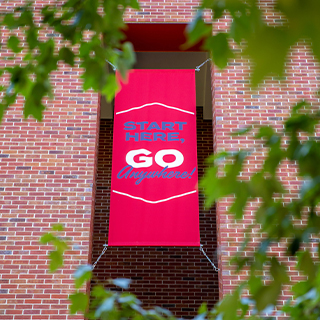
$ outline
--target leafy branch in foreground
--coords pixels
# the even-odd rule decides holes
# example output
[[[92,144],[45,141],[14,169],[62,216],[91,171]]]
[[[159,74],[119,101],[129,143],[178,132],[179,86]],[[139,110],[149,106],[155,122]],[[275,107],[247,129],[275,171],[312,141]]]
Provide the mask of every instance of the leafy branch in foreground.
[[[70,305],[70,314],[82,313],[88,319],[98,319],[105,320],[110,318],[115,319],[153,320],[177,320],[170,311],[159,307],[150,310],[146,310],[141,307],[141,303],[134,294],[123,291],[129,289],[131,280],[127,279],[111,279],[107,280],[107,285],[113,287],[117,287],[121,290],[106,289],[104,284],[99,283],[99,280],[94,277],[93,272],[93,265],[80,265],[73,274],[74,284],[74,292],[69,295]],[[68,247],[67,243],[67,239],[64,239],[59,235],[64,229],[62,225],[54,225],[51,231],[41,236],[40,241],[41,244],[49,244],[53,246],[54,250],[50,251],[49,255],[50,265],[49,269],[51,273],[63,266],[63,254]],[[84,285],[92,280],[93,281],[90,296],[84,292]],[[202,320],[207,313],[207,308],[205,303],[199,308],[199,313]]]
[[[13,12],[0,14],[0,28],[6,30],[1,38],[2,50],[8,50],[9,55],[0,70],[1,81],[4,85],[0,89],[2,96],[0,104],[0,122],[5,111],[10,105],[14,104],[19,96],[24,97],[24,114],[26,118],[31,115],[38,120],[42,120],[42,113],[45,108],[44,99],[53,97],[53,91],[51,83],[52,72],[58,70],[60,61],[72,67],[76,65],[84,69],[83,76],[83,90],[91,89],[101,92],[110,100],[114,97],[117,86],[114,74],[107,72],[107,60],[113,63],[124,77],[135,61],[132,45],[124,41],[124,35],[121,30],[125,27],[123,20],[123,14],[128,6],[138,9],[139,5],[137,0],[89,0],[68,0],[62,4],[58,1],[42,8],[41,12],[35,13],[36,3],[31,1],[27,5],[17,8]],[[40,21],[36,21],[36,16],[40,16]],[[55,40],[51,39],[51,35],[55,36]]]
[[[114,97],[117,87],[115,75],[107,72],[107,59],[119,70],[123,77],[135,62],[135,58],[132,45],[124,40],[124,35],[122,31],[125,27],[123,15],[128,6],[139,10],[138,0],[68,0],[64,3],[57,1],[41,9],[36,9],[36,2],[30,0],[27,5],[17,8],[12,12],[0,14],[0,26],[4,31],[1,40],[2,50],[6,50],[9,55],[0,70],[1,82],[0,92],[2,96],[0,104],[0,122],[6,109],[15,102],[19,96],[24,98],[24,117],[31,115],[38,120],[42,120],[42,113],[45,108],[44,99],[53,97],[51,78],[52,72],[58,70],[59,64],[64,63],[72,67],[76,65],[83,68],[83,90],[92,89],[103,94],[110,100]],[[239,54],[244,55],[252,62],[251,80],[254,87],[268,75],[283,76],[286,60],[292,46],[300,40],[307,40],[315,57],[320,61],[320,25],[319,21],[320,5],[319,0],[276,0],[274,11],[280,13],[283,18],[271,27],[265,21],[265,17],[259,6],[259,1],[229,0],[203,0],[195,17],[187,28],[188,40],[186,46],[192,45],[204,37],[204,49],[209,51],[215,65],[222,69],[226,67],[229,61]],[[204,22],[202,18],[204,9],[212,9],[214,22],[224,17],[226,13],[233,19],[230,28],[213,34],[213,26]]]
[[[320,61],[320,24],[319,20],[320,4],[319,0],[277,0],[268,4],[268,11],[272,8],[275,13],[282,18],[268,26],[265,15],[260,6],[264,1],[224,0],[203,0],[195,18],[188,28],[188,46],[195,43],[204,36],[204,48],[210,52],[215,65],[221,69],[227,67],[229,61],[240,55],[245,56],[252,62],[251,82],[253,86],[257,86],[268,75],[282,77],[285,69],[285,63],[292,46],[300,40],[307,39],[307,43],[318,61]],[[230,28],[226,30],[213,32],[213,28],[217,19],[224,19],[225,15],[232,18]],[[204,9],[211,9],[213,13],[213,24],[207,24],[203,19],[203,13]]]
[[[49,232],[44,234],[40,237],[39,242],[42,244],[49,244],[53,246],[54,250],[50,251],[49,256],[49,270],[50,272],[54,272],[63,266],[63,256],[65,252],[68,248],[68,244],[67,243],[63,238],[59,236],[59,232],[63,232],[64,228],[61,224],[57,224],[52,227],[52,232]]]
[[[158,320],[178,320],[169,310],[159,307],[148,310],[143,309],[141,301],[134,295],[125,291],[129,289],[131,279],[110,279],[104,284],[100,283],[98,279],[93,275],[93,265],[79,265],[73,275],[74,283],[74,291],[69,295],[70,305],[70,314],[82,313],[88,319],[99,319],[104,320],[111,319]],[[208,310],[206,303],[204,303],[200,306],[195,320],[199,320],[212,319],[223,316],[227,319],[237,316],[244,317],[249,307],[248,300],[240,299],[243,287],[239,287],[232,295],[228,296],[220,303],[215,306],[212,310]],[[68,239],[61,236],[60,233],[65,231],[61,224],[52,226],[52,231],[42,235],[39,243],[52,245],[54,249],[49,254],[49,271],[52,272],[56,271],[63,266],[63,254],[68,248]],[[92,286],[90,293],[90,297],[84,290],[84,285],[91,281]],[[236,313],[239,307],[243,311],[239,314]],[[229,303],[234,304],[230,310]],[[110,288],[105,288],[106,284]],[[114,291],[115,287],[119,288]]]
[[[318,308],[310,308],[318,304],[320,293],[320,271],[318,263],[313,261],[312,255],[305,245],[310,242],[311,236],[317,237],[320,231],[320,217],[315,213],[320,201],[320,142],[314,135],[316,126],[320,119],[320,111],[313,113],[308,111],[306,102],[302,101],[295,106],[291,115],[285,123],[284,132],[278,133],[271,127],[262,126],[255,135],[255,139],[264,140],[264,147],[268,149],[266,157],[260,168],[253,173],[250,180],[241,178],[247,156],[243,150],[235,154],[221,153],[213,157],[214,165],[209,168],[201,183],[207,197],[207,206],[223,197],[234,196],[234,201],[229,210],[234,215],[235,219],[242,219],[247,203],[259,198],[259,207],[255,213],[255,223],[261,226],[264,238],[251,256],[248,255],[248,240],[243,244],[241,252],[236,255],[233,260],[238,266],[239,271],[245,267],[250,269],[249,279],[243,284],[249,289],[251,306],[256,312],[260,312],[271,306],[275,306],[283,285],[289,283],[289,279],[286,266],[276,257],[269,253],[273,244],[278,243],[284,240],[288,244],[287,255],[297,256],[297,269],[301,271],[307,276],[306,280],[293,286],[293,291],[298,298],[294,304],[288,303],[284,310],[291,313],[293,318],[304,313],[311,313],[313,317],[320,312]],[[303,183],[299,196],[287,203],[282,201],[282,196],[287,192],[277,176],[277,172],[284,161],[290,161],[292,165],[296,163],[298,167],[297,175]],[[273,278],[268,284],[264,284],[262,276],[258,276],[266,267]],[[301,220],[303,216],[307,216],[305,225],[296,222]],[[309,306],[303,310],[299,309],[303,303]],[[218,174],[223,165],[221,158],[224,163],[223,174]],[[300,137],[303,132],[307,134],[304,138]],[[288,141],[284,142],[287,136]],[[247,252],[244,256],[243,251]]]
[[[251,180],[241,180],[241,174],[248,154],[242,151],[236,154],[218,154],[216,160],[227,157],[234,162],[225,164],[225,175],[217,178],[218,166],[211,167],[203,181],[209,204],[224,196],[235,195],[235,200],[231,210],[237,219],[241,218],[249,200],[260,198],[262,203],[256,214],[256,223],[262,226],[265,237],[251,256],[239,255],[233,258],[240,268],[250,268],[249,280],[209,311],[203,305],[197,319],[242,319],[250,311],[252,318],[257,318],[275,304],[284,284],[290,283],[285,265],[278,259],[267,254],[274,243],[285,239],[289,242],[288,254],[297,258],[297,268],[306,275],[307,279],[293,286],[295,301],[290,301],[282,308],[293,319],[318,319],[320,311],[320,273],[317,261],[312,260],[312,252],[301,250],[310,240],[310,236],[318,236],[320,224],[316,209],[319,204],[320,182],[319,162],[320,158],[319,142],[312,136],[320,114],[302,113],[305,102],[297,105],[287,122],[282,135],[268,127],[261,127],[256,135],[256,139],[263,139],[269,152],[262,168],[252,175]],[[123,74],[133,60],[130,44],[121,47],[121,34],[118,27],[123,25],[122,16],[117,12],[119,4],[137,7],[137,1],[103,1],[104,16],[98,17],[96,8],[98,1],[69,0],[64,8],[44,8],[42,21],[65,41],[59,49],[52,40],[42,41],[38,39],[38,25],[30,23],[30,8],[21,9],[1,22],[12,32],[7,45],[14,54],[21,51],[20,39],[12,34],[18,27],[22,27],[27,36],[28,48],[25,58],[26,67],[16,66],[4,69],[10,76],[9,88],[2,88],[5,92],[0,111],[1,118],[4,110],[21,94],[25,97],[25,116],[31,114],[40,120],[43,107],[40,100],[51,92],[49,73],[56,69],[59,60],[71,65],[80,59],[83,64],[86,89],[100,90],[111,98],[115,90],[114,76],[104,74],[105,59],[110,60]],[[223,69],[236,54],[231,45],[233,40],[253,63],[252,82],[255,86],[268,75],[283,75],[286,57],[292,45],[301,39],[307,39],[316,59],[320,61],[320,25],[319,21],[320,2],[316,0],[275,1],[276,8],[285,18],[275,26],[267,26],[257,1],[225,0],[204,0],[196,17],[189,27],[189,44],[206,35],[205,46],[211,53],[214,63]],[[132,318],[136,320],[153,318],[161,319],[163,312],[169,319],[175,319],[168,311],[144,311],[135,297],[107,290],[98,285],[93,291],[91,301],[79,288],[92,277],[92,266],[83,266],[75,273],[75,285],[77,290],[71,297],[71,313],[82,312],[93,318]],[[297,162],[299,169],[299,178],[304,181],[299,198],[284,204],[280,197],[287,192],[277,177],[277,170],[284,161]],[[214,20],[222,18],[227,11],[232,18],[231,27],[227,32],[212,34],[212,27],[202,22],[202,9],[211,8],[214,14]],[[272,278],[266,285],[260,275],[264,268],[268,269]],[[298,225],[294,222],[307,215],[307,225]],[[311,138],[302,141],[299,136],[302,130]],[[60,256],[62,249],[58,250],[58,266],[62,263]],[[284,144],[284,134],[289,137],[289,143]],[[245,242],[242,249],[246,249],[249,243]],[[249,294],[243,295],[248,290]]]

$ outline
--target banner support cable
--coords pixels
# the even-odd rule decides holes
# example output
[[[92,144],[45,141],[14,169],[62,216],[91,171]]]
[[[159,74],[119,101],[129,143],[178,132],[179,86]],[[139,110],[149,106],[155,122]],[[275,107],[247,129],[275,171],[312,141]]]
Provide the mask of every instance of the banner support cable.
[[[200,250],[210,263],[212,266],[214,270],[214,271],[218,272],[220,269],[215,266],[215,265],[207,255],[204,250],[202,244],[200,244],[200,248],[199,248]],[[106,244],[103,245],[104,247],[100,255],[92,266],[92,270],[94,269],[101,258],[107,250],[108,249],[108,245]]]
[[[110,62],[111,61],[106,60],[106,62],[110,64],[112,66],[113,70],[114,71],[118,70],[117,69],[115,65]]]
[[[215,266],[215,265],[210,259],[205,252],[203,248],[203,246],[204,245],[200,244],[200,248],[199,248],[200,250],[210,263],[212,266],[214,270],[214,271],[218,272],[220,269]]]
[[[213,61],[211,60],[213,59],[209,58],[206,60],[201,64],[195,68],[196,69],[194,70],[199,72],[201,67],[209,61]]]
[[[212,61],[211,57],[210,59],[209,57],[208,59],[203,62],[203,63],[198,66],[196,66],[195,71],[199,72],[201,67],[205,64],[210,61]],[[110,64],[112,66],[113,70],[114,71],[118,70],[117,69],[115,65],[113,64],[108,60],[105,61]]]
[[[102,252],[96,261],[92,266],[92,271],[96,266],[97,264],[100,259],[104,254],[107,250],[108,249],[108,245],[106,244],[102,245],[105,247],[103,248]]]

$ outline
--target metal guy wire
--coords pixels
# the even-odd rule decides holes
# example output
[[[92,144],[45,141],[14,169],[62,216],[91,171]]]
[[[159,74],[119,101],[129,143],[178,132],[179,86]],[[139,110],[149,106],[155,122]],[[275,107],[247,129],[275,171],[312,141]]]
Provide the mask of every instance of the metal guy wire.
[[[203,248],[203,245],[200,244],[200,248],[199,248],[200,250],[208,260],[214,269],[214,271],[218,272],[220,269],[218,269],[215,265],[210,259],[205,252]]]
[[[108,62],[112,67],[114,72],[115,71],[117,70],[115,65],[110,62],[111,61],[106,60],[106,62]]]
[[[200,248],[199,248],[200,250],[210,263],[216,272],[220,271],[219,270],[207,255],[204,250],[203,247],[204,246],[200,244]],[[100,255],[92,266],[92,268],[93,270],[96,266],[98,262],[107,250],[108,249],[108,245],[106,244],[104,244],[104,247]]]
[[[92,266],[92,271],[94,269],[100,259],[107,250],[108,246],[107,244],[104,244],[104,247],[102,252],[96,261]]]
[[[201,64],[195,68],[196,69],[194,70],[199,72],[201,67],[206,63],[209,61],[213,61],[211,60],[213,59],[209,58],[206,60]]]
[[[213,59],[209,58],[206,60],[201,64],[195,68],[195,71],[200,71],[200,68],[209,61],[213,61],[211,60]],[[117,70],[115,65],[110,62],[111,61],[106,60],[106,62],[107,62],[112,66],[113,70],[114,71],[116,71]]]

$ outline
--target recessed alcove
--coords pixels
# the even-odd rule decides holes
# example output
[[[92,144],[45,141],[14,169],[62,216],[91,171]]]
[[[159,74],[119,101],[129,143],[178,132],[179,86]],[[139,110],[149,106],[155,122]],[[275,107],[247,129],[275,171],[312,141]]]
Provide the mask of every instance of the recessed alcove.
[[[202,302],[207,302],[210,308],[219,298],[218,275],[197,247],[109,247],[107,251],[99,261],[94,271],[95,275],[99,281],[103,282],[110,278],[129,278],[133,280],[130,291],[138,296],[145,308],[156,306],[167,308],[177,316],[192,318],[197,315],[197,310]],[[150,31],[158,29],[153,26],[148,32],[141,34],[142,30],[147,30],[150,25],[144,24],[135,29],[134,37],[127,32],[129,39],[142,51],[136,52],[137,58],[136,69],[194,69],[209,58],[207,53],[200,51],[200,47],[194,47],[194,51],[182,52],[178,50],[184,41],[183,27],[174,25],[163,26],[152,33],[154,37],[165,27],[171,29],[173,33],[180,29],[179,35],[171,35],[168,43],[164,43],[162,38],[155,42]],[[93,235],[93,247],[92,262],[96,261],[108,239],[111,175],[113,129],[113,104],[101,99],[101,112],[96,196]],[[196,74],[197,136],[197,148],[199,177],[203,175],[205,166],[205,160],[213,151],[212,108],[211,85],[211,68],[210,63],[205,63]],[[204,246],[209,257],[216,263],[216,253],[217,247],[215,206],[209,210],[204,210],[204,199],[201,193],[199,197],[200,211],[200,230],[201,242]],[[165,50],[160,49],[161,40]],[[178,43],[174,43],[175,39],[180,39]],[[144,36],[144,42],[140,41]],[[129,207],[122,210],[130,210]]]

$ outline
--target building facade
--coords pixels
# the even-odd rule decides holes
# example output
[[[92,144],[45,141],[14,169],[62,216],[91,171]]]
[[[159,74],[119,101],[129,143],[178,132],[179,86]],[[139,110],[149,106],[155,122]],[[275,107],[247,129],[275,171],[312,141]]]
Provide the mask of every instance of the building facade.
[[[107,241],[111,166],[113,121],[109,106],[105,106],[97,93],[82,91],[79,67],[70,68],[61,64],[60,69],[52,75],[55,98],[47,102],[42,123],[31,119],[24,120],[22,114],[23,100],[18,99],[16,104],[7,111],[0,127],[0,319],[83,319],[81,315],[69,316],[67,295],[73,290],[72,275],[77,265],[95,262]],[[133,279],[131,290],[147,307],[158,305],[167,308],[178,316],[193,317],[202,302],[207,301],[210,307],[224,295],[232,291],[247,275],[247,270],[237,274],[228,262],[232,254],[240,249],[246,228],[252,224],[256,202],[249,203],[243,221],[237,222],[226,212],[233,200],[227,197],[209,210],[204,210],[204,199],[200,194],[200,231],[201,241],[208,255],[221,270],[217,274],[198,248],[164,247],[141,247],[109,248],[98,263],[94,272],[100,281],[116,277]],[[246,137],[231,137],[230,133],[247,125],[268,124],[280,131],[292,105],[299,100],[305,99],[313,103],[320,102],[316,95],[319,88],[319,67],[304,42],[295,45],[288,60],[286,79],[281,82],[274,79],[268,79],[256,90],[250,89],[248,82],[250,66],[246,60],[233,60],[223,72],[207,64],[199,80],[201,92],[197,98],[197,132],[199,177],[203,174],[206,157],[214,151],[236,151],[243,147],[255,150],[248,160],[245,176],[249,176],[263,161],[264,151],[261,145]],[[200,1],[140,1],[141,11],[128,10],[124,20],[135,27],[140,24],[142,28],[132,40],[139,47],[138,38],[145,37],[137,55],[139,68],[174,68],[180,60],[182,68],[194,68],[206,59],[205,53],[197,52],[182,53],[179,48],[167,47],[168,41],[152,42],[153,38],[144,36],[149,24],[167,27],[170,31],[166,35],[171,44],[175,41],[169,33],[178,33],[179,25],[190,22]],[[39,244],[39,237],[57,223],[65,224],[64,236],[69,237],[73,245],[66,254],[63,268],[52,274],[48,271],[48,253],[51,248]],[[290,191],[284,201],[296,197],[300,182],[295,179],[296,167],[289,163],[280,167],[279,176]],[[261,6],[269,24],[276,23],[281,17],[272,11],[273,0],[261,0]],[[9,12],[22,3],[18,0],[0,3],[2,11]],[[226,16],[214,25],[215,29],[224,30],[229,27],[230,19]],[[284,247],[279,246],[274,252],[289,264],[294,264],[285,256]],[[0,65],[8,65],[5,48],[0,50]],[[51,0],[36,1],[35,14]],[[252,247],[262,237],[258,228],[254,232]],[[285,300],[292,295],[287,287],[282,293],[281,300]],[[300,275],[290,268],[290,277],[299,281]],[[210,22],[210,12],[205,18]],[[48,32],[47,37],[55,37]],[[209,84],[209,92],[205,84]]]

